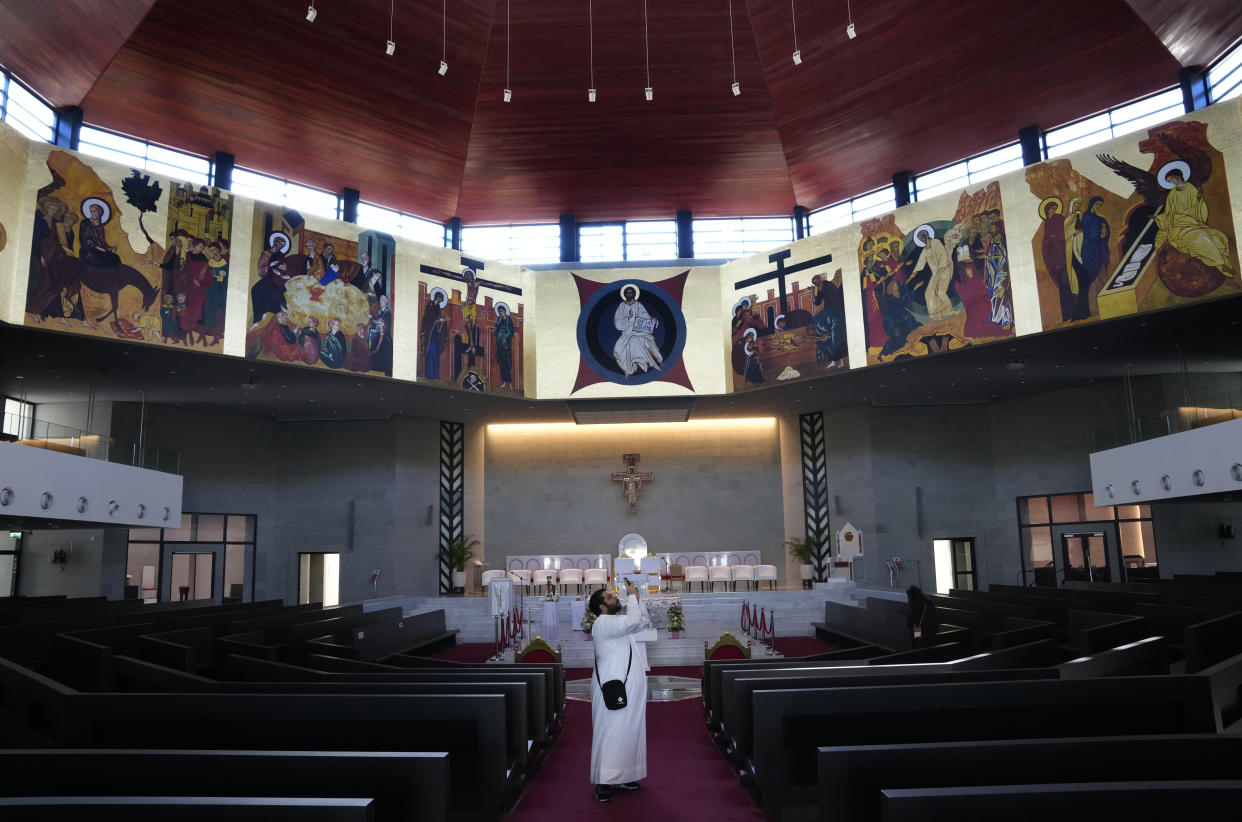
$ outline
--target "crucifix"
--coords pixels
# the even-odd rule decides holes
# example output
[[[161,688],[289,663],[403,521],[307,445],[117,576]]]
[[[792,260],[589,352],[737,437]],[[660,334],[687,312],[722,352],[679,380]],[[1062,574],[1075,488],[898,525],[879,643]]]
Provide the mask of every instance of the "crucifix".
[[[789,248],[769,255],[769,262],[774,263],[777,269],[765,273],[756,275],[735,283],[734,287],[736,291],[741,291],[753,285],[759,284],[773,279],[777,279],[780,313],[785,313],[791,309],[786,303],[787,295],[785,278],[789,275],[821,265],[826,265],[832,261],[832,255],[828,254],[785,267],[785,260],[790,257],[792,252]]]
[[[632,514],[637,512],[638,500],[642,493],[642,482],[654,480],[654,472],[643,472],[637,470],[637,465],[640,460],[640,454],[623,454],[623,460],[627,468],[625,472],[613,472],[611,476],[613,481],[623,482],[623,495],[627,502],[627,512]]]

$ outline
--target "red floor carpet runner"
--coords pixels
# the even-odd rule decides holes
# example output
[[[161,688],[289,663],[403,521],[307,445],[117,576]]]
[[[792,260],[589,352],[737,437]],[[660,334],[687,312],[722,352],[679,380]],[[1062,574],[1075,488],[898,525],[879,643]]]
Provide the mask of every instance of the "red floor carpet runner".
[[[618,791],[612,803],[600,804],[593,799],[589,776],[591,737],[590,705],[570,701],[561,738],[513,811],[509,822],[542,822],[546,820],[648,820],[652,822],[699,822],[706,819],[718,822],[762,820],[762,813],[755,808],[719,751],[712,745],[702,718],[701,704],[697,699],[678,702],[656,702],[647,704],[648,778],[641,782],[641,790],[630,792]],[[651,674],[673,673],[657,667]]]

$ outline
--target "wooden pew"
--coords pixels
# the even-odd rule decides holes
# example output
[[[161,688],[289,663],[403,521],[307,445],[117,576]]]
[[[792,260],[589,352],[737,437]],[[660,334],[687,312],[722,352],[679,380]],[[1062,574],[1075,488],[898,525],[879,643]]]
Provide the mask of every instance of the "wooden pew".
[[[725,709],[721,727],[732,743],[731,751],[736,758],[743,761],[751,756],[755,727],[753,721],[753,696],[756,691],[767,690],[818,689],[827,691],[839,687],[859,688],[869,686],[910,685],[925,683],[979,682],[1013,680],[1056,679],[1057,671],[1053,669],[978,669],[956,670],[949,664],[873,668],[868,666],[762,672],[744,671],[727,671],[722,675]]]
[[[375,822],[446,822],[448,810],[448,755],[444,753],[387,752],[59,749],[0,750],[0,795],[109,796],[158,792],[173,796],[198,796],[209,795],[261,797],[302,796],[373,796]]]
[[[919,641],[925,644],[909,649],[869,658],[868,664],[874,666],[896,665],[901,664],[945,662],[962,658],[974,652],[969,645],[970,631],[964,628],[942,625],[936,637],[924,637]]]
[[[227,666],[229,682],[290,684],[288,683],[397,684],[407,683],[494,684],[520,682],[526,686],[526,727],[531,739],[540,744],[548,743],[551,727],[551,702],[548,671],[528,670],[528,666],[488,666],[491,670],[465,671],[454,669],[403,670],[399,669],[375,672],[331,672],[241,657],[228,659]],[[228,684],[223,684],[216,690],[228,688]]]
[[[911,649],[912,637],[905,621],[905,616],[888,610],[883,606],[872,608],[862,608],[829,601],[825,605],[825,617],[823,623],[813,623],[817,637],[823,641],[839,644],[874,645],[890,652]]]
[[[1075,581],[1070,581],[1060,588],[1011,586],[1007,585],[990,585],[988,591],[999,594],[1015,594],[1025,596],[1039,596],[1087,601],[1089,610],[1133,615],[1135,605],[1139,603],[1155,604],[1160,602],[1160,594],[1149,590],[1137,590],[1132,587],[1121,587],[1120,583],[1081,584]]]
[[[163,822],[174,817],[181,822],[371,822],[374,818],[371,797],[325,798],[185,797],[108,796],[96,797],[53,797],[0,797],[0,816],[8,822],[62,822],[67,818],[80,817],[95,820],[124,820],[128,822]]]
[[[882,788],[952,787],[967,779],[973,785],[1090,781],[1114,781],[1236,777],[1242,756],[1242,736],[1214,734],[1185,734],[946,742],[914,744],[820,747],[817,756],[820,822],[880,822]]]
[[[370,626],[399,620],[403,613],[400,606],[377,611],[334,617],[306,622],[300,622],[287,627],[284,634],[285,657],[288,661],[298,664],[305,661],[307,655],[312,652],[305,647],[307,641],[332,636],[336,641],[345,642],[356,630],[364,630]]]
[[[1208,679],[1211,685],[1212,697],[1217,720],[1217,731],[1238,733],[1242,728],[1242,653],[1202,670],[1198,674]]]
[[[77,691],[16,663],[0,658],[0,747],[31,747],[54,746],[65,733],[65,725],[77,720],[70,714],[68,701]]]
[[[1166,822],[1171,819],[1192,819],[1198,822],[1231,822],[1237,818],[1237,808],[1242,799],[1242,780],[1186,780],[1180,781],[1086,783],[883,790],[883,818],[888,822],[959,822],[963,819],[1003,818],[1009,822],[1033,822],[1055,818],[1060,822],[1097,822],[1100,818],[1124,819],[1128,822]]]
[[[1086,599],[1042,596],[1026,593],[1021,594],[999,593],[959,589],[950,589],[950,597],[960,599],[970,599],[987,603],[1003,603],[1026,606],[1031,609],[1031,616],[1037,619],[1053,622],[1061,635],[1068,635],[1068,615],[1071,610],[1090,611],[1090,604]],[[1038,590],[1024,588],[1023,591]]]
[[[771,819],[780,819],[784,806],[814,803],[815,749],[824,746],[969,740],[1172,733],[1208,733],[1216,730],[1217,722],[1209,680],[1203,676],[1150,676],[1142,677],[904,685],[878,687],[755,691],[752,698],[753,768]]]
[[[953,670],[972,670],[990,668],[1034,668],[1049,667],[1059,664],[1063,661],[1061,646],[1052,637],[1020,645],[1006,647],[960,659],[952,663]]]
[[[1067,625],[1068,645],[1082,655],[1089,655],[1150,636],[1145,618],[1129,615],[1092,611],[1071,610],[1067,614]]]
[[[729,670],[813,668],[840,665],[847,666],[860,664],[860,660],[883,653],[883,649],[872,646],[858,646],[850,649],[804,658],[784,658],[741,660],[705,660],[703,666],[702,684],[704,709],[707,716],[707,723],[710,730],[719,730],[719,718],[723,712],[723,697],[720,685],[723,672]]]
[[[308,653],[321,654],[365,661],[379,661],[398,653],[409,654],[436,649],[455,643],[458,629],[446,630],[443,609],[410,616],[378,621],[334,636],[332,641],[308,640],[304,645]]]
[[[382,694],[412,695],[427,694],[452,695],[463,694],[501,694],[505,699],[505,737],[507,741],[507,770],[532,776],[537,762],[530,755],[536,741],[528,730],[532,700],[528,699],[526,682],[489,680],[484,682],[402,682],[386,683],[364,682],[319,682],[245,683],[241,682],[213,683],[212,692],[239,694],[338,694],[359,695]],[[536,721],[543,717],[540,709]]]
[[[1124,676],[1169,674],[1167,643],[1164,637],[1148,637],[1138,641],[1065,662],[1059,666],[1060,679],[1069,679],[1107,676],[1112,677]]]
[[[364,613],[361,604],[346,605],[314,608],[302,608],[290,607],[278,613],[239,619],[233,623],[232,629],[235,634],[263,631],[265,644],[275,646],[283,645],[286,640],[286,633],[292,625],[304,622],[317,621],[334,616],[346,616]]]
[[[269,750],[275,739],[286,750],[403,751],[414,745],[439,749],[449,754],[451,817],[498,821],[503,809],[508,781],[505,697],[501,695],[410,695],[214,694],[79,694],[71,697],[73,711],[82,721],[64,723],[59,744],[64,747],[166,748],[170,749]]]
[[[385,664],[399,670],[406,669],[423,671],[430,669],[465,672],[471,671],[492,672],[511,669],[520,670],[541,670],[548,676],[549,690],[549,697],[552,707],[550,714],[559,726],[565,710],[565,679],[563,663],[473,663],[403,655],[397,654],[385,660]]]
[[[265,645],[263,632],[258,630],[236,633],[226,636],[218,636],[215,640],[215,655],[217,659],[225,659],[232,654],[273,661],[277,661],[282,654],[283,646]]]

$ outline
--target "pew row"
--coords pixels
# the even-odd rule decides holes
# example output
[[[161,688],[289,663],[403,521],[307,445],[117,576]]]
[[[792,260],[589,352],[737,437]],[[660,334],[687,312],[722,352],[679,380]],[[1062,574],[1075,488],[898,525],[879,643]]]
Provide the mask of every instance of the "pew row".
[[[1182,734],[981,741],[940,742],[917,744],[820,747],[817,754],[819,819],[823,822],[880,822],[882,815],[881,789],[890,788],[935,788],[961,785],[964,779],[974,786],[1049,782],[1158,780],[1235,778],[1238,774],[1237,762],[1242,761],[1242,736],[1215,734]]]
[[[0,796],[112,796],[133,795],[202,796],[206,795],[264,797],[301,796],[344,797],[361,795],[374,798],[374,822],[446,822],[448,810],[448,754],[440,753],[378,752],[66,749],[0,749]]]
[[[1169,676],[903,685],[755,691],[752,697],[753,771],[770,819],[779,820],[787,807],[814,804],[815,758],[818,746],[1169,733],[1212,733],[1218,724],[1208,677]]]

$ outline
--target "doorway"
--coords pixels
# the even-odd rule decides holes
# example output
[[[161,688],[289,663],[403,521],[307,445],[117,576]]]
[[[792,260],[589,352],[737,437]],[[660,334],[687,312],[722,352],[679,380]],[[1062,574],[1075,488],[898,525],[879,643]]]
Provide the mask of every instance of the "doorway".
[[[1109,582],[1111,578],[1106,532],[1102,531],[1078,532],[1066,532],[1061,535],[1062,558],[1066,581]]]
[[[966,590],[978,590],[975,557],[975,538],[934,539],[933,546],[936,594],[948,594],[951,589]]]
[[[339,575],[340,553],[299,553],[299,588],[298,603],[303,604],[319,602],[326,606],[334,606],[339,604]]]
[[[174,601],[214,600],[214,555],[210,552],[174,552],[172,556],[171,569],[171,589]]]

